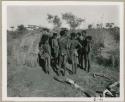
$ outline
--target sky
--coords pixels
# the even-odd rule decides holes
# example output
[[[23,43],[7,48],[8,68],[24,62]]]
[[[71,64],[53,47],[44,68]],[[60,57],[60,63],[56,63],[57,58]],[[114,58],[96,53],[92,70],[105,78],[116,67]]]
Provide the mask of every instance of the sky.
[[[49,6],[45,5],[40,5],[42,6],[36,5],[38,6],[29,5],[31,6],[17,5],[12,5],[7,7],[7,28],[10,28],[11,26],[15,26],[15,27],[21,24],[26,25],[24,26],[31,25],[39,25],[44,27],[48,27],[51,28],[52,26],[52,24],[49,24],[47,20],[47,14],[58,15],[60,18],[62,13],[70,12],[78,17],[85,19],[85,22],[79,27],[81,28],[85,28],[90,24],[96,25],[98,23],[104,23],[111,22],[115,23],[115,25],[119,26],[120,19],[119,14],[120,13],[119,6],[115,5],[95,5],[97,6],[91,5],[58,5],[54,6],[50,5]],[[64,27],[68,27],[68,26],[64,20],[62,26]]]

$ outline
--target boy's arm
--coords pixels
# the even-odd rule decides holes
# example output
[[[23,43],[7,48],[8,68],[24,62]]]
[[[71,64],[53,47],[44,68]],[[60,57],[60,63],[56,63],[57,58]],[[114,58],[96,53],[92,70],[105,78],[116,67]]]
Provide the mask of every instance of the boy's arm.
[[[52,49],[54,46],[54,42],[52,38]]]
[[[51,57],[51,49],[52,48],[48,47],[48,53]]]
[[[77,45],[81,47],[79,48],[82,48],[82,44],[79,44],[81,43],[77,41]]]

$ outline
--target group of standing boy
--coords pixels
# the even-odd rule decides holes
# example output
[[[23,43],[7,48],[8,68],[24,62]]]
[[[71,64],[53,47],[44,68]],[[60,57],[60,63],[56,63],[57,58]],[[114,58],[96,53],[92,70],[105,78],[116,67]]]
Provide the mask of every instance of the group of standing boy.
[[[90,36],[86,36],[86,31],[84,30],[81,32],[76,32],[78,33],[72,32],[69,35],[69,31],[65,28],[63,28],[60,32],[60,34],[55,33],[54,32],[52,37],[48,37],[50,36],[46,33],[49,33],[49,30],[47,29],[45,30],[43,35],[39,44],[39,52],[40,58],[44,60],[45,62],[45,72],[49,74],[49,72],[50,68],[55,67],[53,68],[59,71],[63,71],[63,75],[67,74],[66,73],[67,67],[67,63],[71,63],[72,67],[72,74],[76,74],[78,66],[87,71],[88,73],[90,69],[90,54],[89,56],[91,49],[91,45],[92,37]]]

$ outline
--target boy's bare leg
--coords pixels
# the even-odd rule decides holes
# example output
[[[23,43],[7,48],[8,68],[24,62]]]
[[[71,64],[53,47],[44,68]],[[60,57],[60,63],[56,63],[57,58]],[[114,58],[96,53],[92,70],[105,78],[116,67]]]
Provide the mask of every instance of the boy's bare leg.
[[[62,63],[62,56],[60,54],[59,59],[59,66],[61,69]]]
[[[87,70],[89,73],[90,69],[90,62],[88,58],[88,70]]]
[[[91,59],[89,54],[88,56],[88,73],[90,71],[91,65]]]
[[[84,59],[84,56],[82,54],[81,57],[80,63],[82,70],[84,67],[83,65],[84,61],[83,63]]]
[[[46,58],[45,61],[45,72],[48,73],[48,63]]]
[[[72,71],[73,75],[75,72],[74,67],[75,69],[74,62],[74,58],[73,54],[71,54],[71,58],[72,64]]]
[[[47,68],[47,72],[49,75],[49,71],[51,67],[50,62],[50,56],[48,56],[46,60],[47,64],[47,67],[46,70]]]
[[[64,55],[63,59],[63,63],[64,73],[64,77],[66,73],[66,67],[67,59],[67,55]]]
[[[77,56],[76,55],[74,61],[75,61],[74,65],[75,69],[75,75],[77,72]]]
[[[85,71],[87,70],[87,57],[88,56],[84,55],[84,59]]]

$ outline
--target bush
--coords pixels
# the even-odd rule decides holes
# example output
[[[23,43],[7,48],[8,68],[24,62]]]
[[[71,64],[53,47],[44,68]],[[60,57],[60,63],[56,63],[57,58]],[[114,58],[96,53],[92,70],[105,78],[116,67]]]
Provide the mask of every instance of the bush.
[[[100,64],[101,65],[115,68],[119,68],[120,63],[119,52],[116,52],[116,54],[113,54],[112,51],[109,57],[110,58],[106,58],[100,55],[95,57],[94,58],[96,63]]]
[[[113,36],[117,43],[118,41],[119,43],[120,37],[120,28],[118,27],[113,27],[115,28],[111,28],[110,31],[110,32]]]

